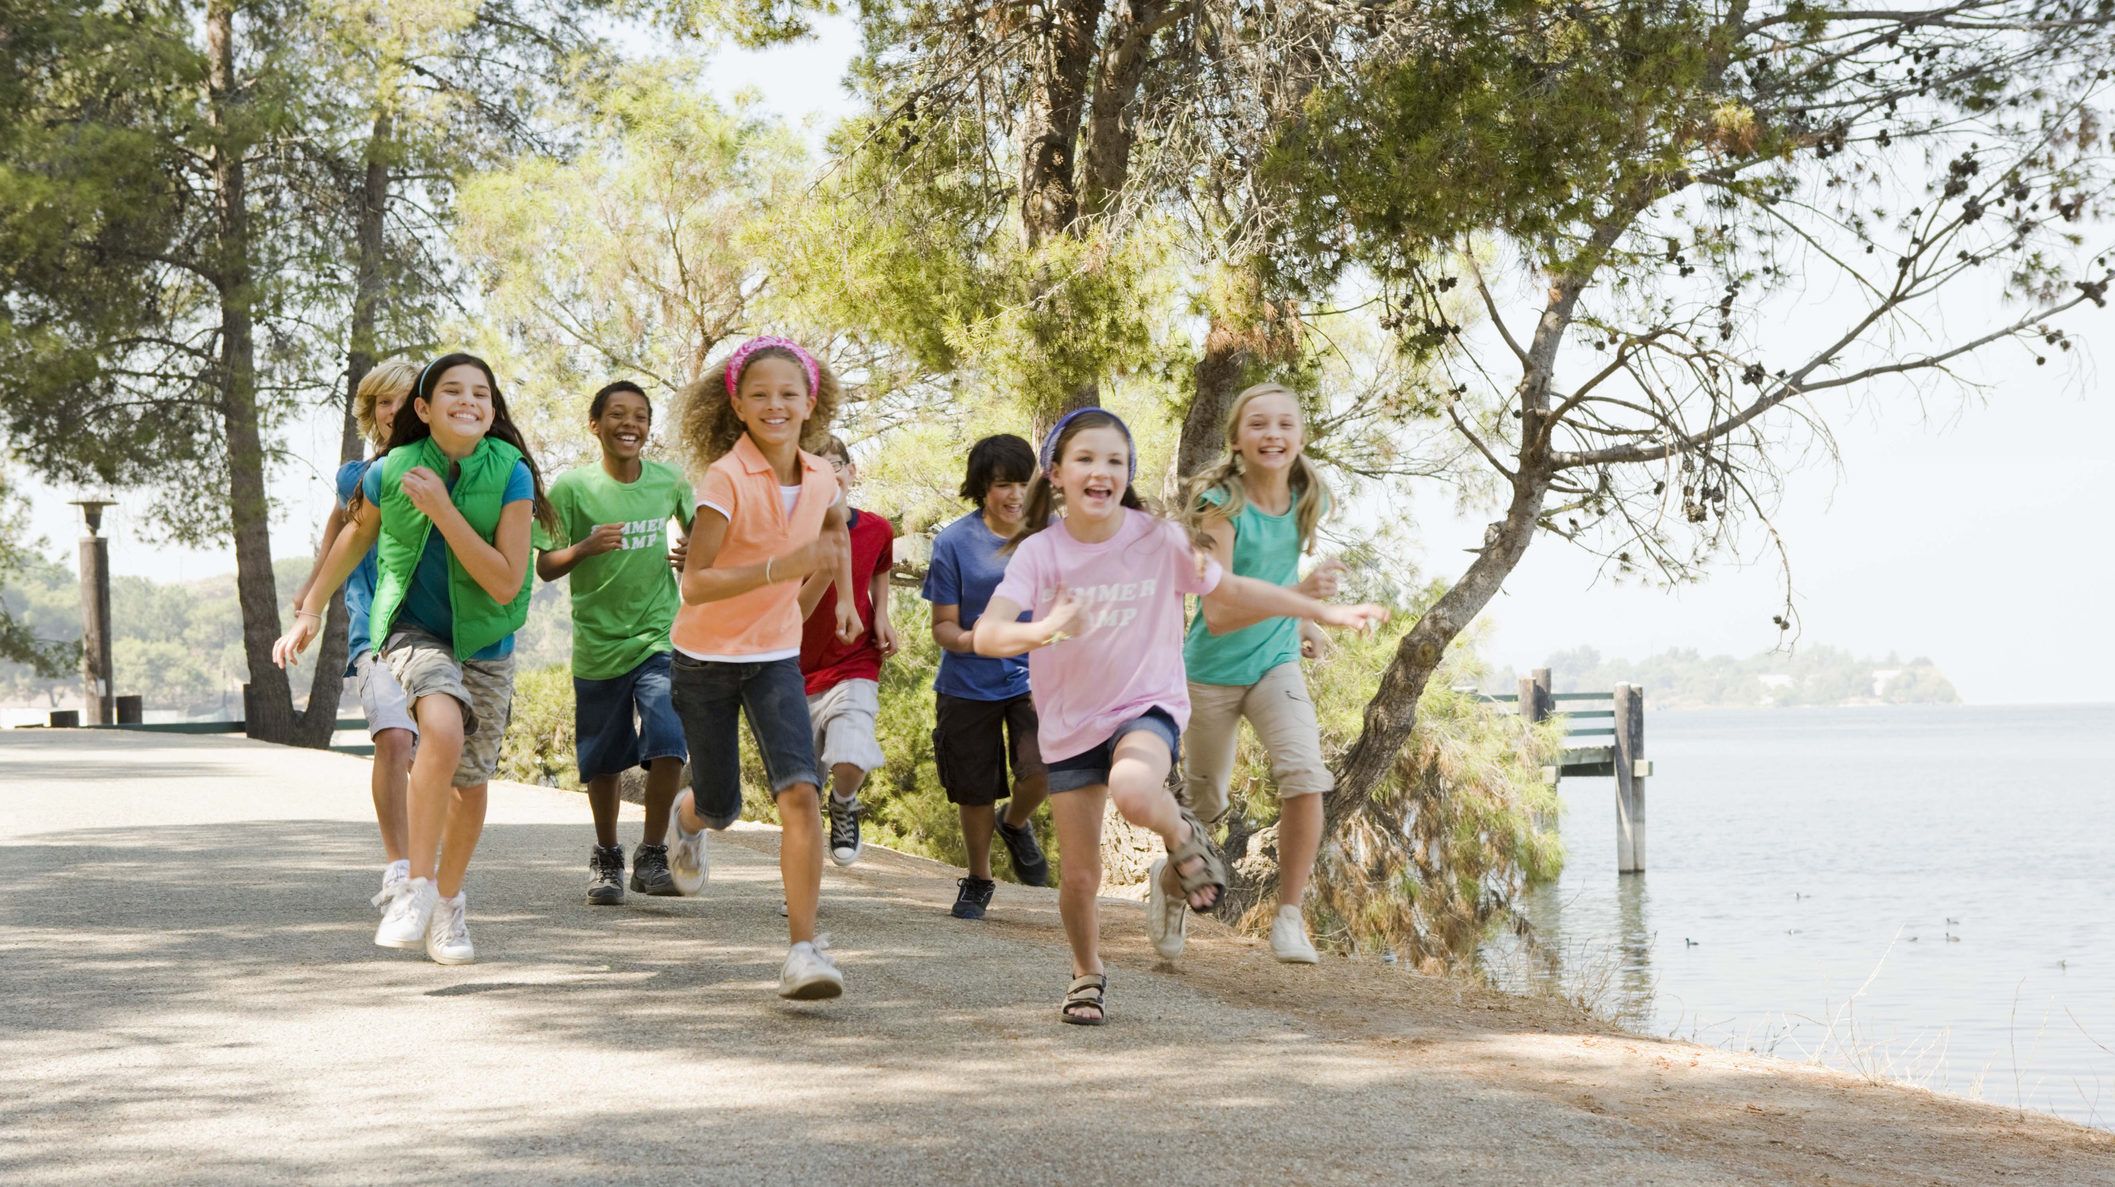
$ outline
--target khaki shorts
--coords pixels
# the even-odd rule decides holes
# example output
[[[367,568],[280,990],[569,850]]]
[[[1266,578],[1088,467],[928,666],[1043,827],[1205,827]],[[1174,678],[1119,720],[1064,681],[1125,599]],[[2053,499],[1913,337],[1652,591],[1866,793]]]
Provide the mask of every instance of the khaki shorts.
[[[410,701],[389,667],[377,659],[372,652],[363,650],[353,659],[358,693],[371,740],[387,729],[404,729],[416,736],[417,727],[410,710]]]
[[[511,711],[514,659],[457,661],[451,645],[426,632],[411,627],[393,632],[386,641],[381,657],[415,710],[419,699],[440,693],[454,697],[463,707],[465,737],[461,756],[450,783],[458,788],[487,784],[495,771]]]
[[[807,698],[814,733],[816,753],[825,774],[838,765],[851,765],[865,773],[881,768],[885,760],[876,738],[879,703],[877,681],[851,677]]]
[[[1226,812],[1241,718],[1247,718],[1268,754],[1279,798],[1330,792],[1334,780],[1323,759],[1317,715],[1297,660],[1269,669],[1255,684],[1247,686],[1188,683],[1192,712],[1185,735],[1185,793],[1193,809],[1202,820],[1212,821]]]

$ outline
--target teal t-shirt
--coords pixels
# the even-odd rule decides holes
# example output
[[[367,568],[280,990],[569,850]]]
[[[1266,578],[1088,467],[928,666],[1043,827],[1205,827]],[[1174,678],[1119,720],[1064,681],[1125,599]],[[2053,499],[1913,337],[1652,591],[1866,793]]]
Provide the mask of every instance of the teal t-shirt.
[[[1188,679],[1203,684],[1243,686],[1255,684],[1270,669],[1299,658],[1298,620],[1288,617],[1273,618],[1226,634],[1210,634],[1201,612],[1194,616],[1185,642],[1184,657]],[[1299,564],[1298,493],[1281,516],[1265,514],[1247,500],[1232,521],[1235,533],[1231,573],[1281,586],[1296,582]],[[1203,499],[1217,506],[1227,502],[1226,491],[1216,488],[1205,493]]]
[[[580,679],[599,680],[623,676],[655,653],[671,651],[670,629],[680,602],[676,578],[669,565],[666,526],[672,517],[687,530],[695,509],[691,486],[678,470],[662,462],[642,459],[640,476],[632,483],[617,482],[597,462],[565,472],[547,492],[558,525],[555,534],[538,529],[536,545],[544,550],[568,546],[587,537],[599,524],[623,524],[619,549],[582,559],[568,574],[574,630],[572,672]]]

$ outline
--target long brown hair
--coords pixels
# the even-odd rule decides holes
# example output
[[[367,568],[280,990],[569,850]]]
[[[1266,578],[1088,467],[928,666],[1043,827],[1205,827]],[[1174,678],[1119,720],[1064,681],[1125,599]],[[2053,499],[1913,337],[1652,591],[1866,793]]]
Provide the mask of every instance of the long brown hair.
[[[683,388],[676,396],[674,414],[678,447],[698,474],[735,447],[746,429],[734,410],[726,371],[732,353]],[[820,450],[842,397],[838,378],[826,362],[816,356],[815,406],[802,427],[801,448],[812,453]],[[743,359],[743,370],[760,358],[781,358],[805,370],[805,363],[792,350],[769,345],[755,350]],[[735,375],[733,386],[738,389],[741,375]]]
[[[1225,451],[1219,460],[1190,481],[1185,500],[1188,515],[1200,526],[1205,519],[1217,518],[1232,522],[1248,502],[1246,474],[1237,444],[1240,421],[1248,403],[1264,395],[1281,394],[1291,398],[1302,422],[1302,450],[1296,455],[1289,483],[1295,504],[1297,537],[1301,551],[1311,552],[1319,522],[1332,509],[1334,500],[1318,468],[1305,456],[1305,414],[1295,393],[1280,383],[1268,382],[1252,386],[1237,394],[1226,417],[1223,430]],[[1224,500],[1215,504],[1203,497],[1214,488],[1224,492]]]
[[[1049,477],[1049,466],[1036,472],[1031,484],[1022,527],[1002,547],[1001,551],[1010,552],[1032,535],[1048,527],[1059,509],[1060,495]],[[1056,439],[1046,452],[1051,467],[1061,460],[1066,446],[1079,432],[1094,428],[1115,428],[1123,435],[1129,448],[1133,451],[1132,470],[1136,468],[1135,445],[1127,428],[1116,415],[1097,409],[1088,409],[1068,416],[1056,431]],[[1121,506],[1136,510],[1147,510],[1128,480],[1120,500]]]
[[[515,447],[532,475],[534,517],[549,530],[557,530],[556,517],[548,501],[539,468],[525,439],[512,421],[503,394],[489,365],[479,357],[463,352],[455,352],[433,360],[420,373],[408,397],[398,409],[384,453],[431,437],[431,424],[416,414],[415,403],[421,399],[431,403],[434,388],[445,374],[456,366],[471,364],[486,375],[493,402],[493,419],[485,434]]]

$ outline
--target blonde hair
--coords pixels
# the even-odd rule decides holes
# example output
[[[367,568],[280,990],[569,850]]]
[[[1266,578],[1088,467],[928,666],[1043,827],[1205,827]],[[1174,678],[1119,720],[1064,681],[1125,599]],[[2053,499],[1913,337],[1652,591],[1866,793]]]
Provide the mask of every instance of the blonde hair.
[[[1302,450],[1295,457],[1289,484],[1294,498],[1298,542],[1301,551],[1311,551],[1319,523],[1334,502],[1318,468],[1306,457],[1304,435],[1306,420],[1297,395],[1282,384],[1267,381],[1247,388],[1236,396],[1226,416],[1223,431],[1225,452],[1217,462],[1200,473],[1189,485],[1186,501],[1188,515],[1196,521],[1198,534],[1206,518],[1221,518],[1231,522],[1248,502],[1246,476],[1237,446],[1239,423],[1248,403],[1261,396],[1279,394],[1291,398],[1300,417],[1303,434]],[[1224,491],[1224,502],[1212,503],[1203,497],[1214,489]]]
[[[677,392],[674,413],[678,449],[685,455],[692,469],[699,474],[735,446],[746,429],[732,407],[727,374],[728,359],[724,359]],[[801,448],[812,453],[821,453],[841,397],[839,381],[826,361],[815,358],[817,379],[814,408],[802,426]],[[780,358],[802,366],[802,361],[790,350],[775,346],[759,348],[744,359],[744,370],[759,358]],[[740,375],[735,376],[734,386],[739,387]]]
[[[353,415],[362,439],[372,445],[378,441],[387,442],[391,426],[377,426],[376,407],[385,397],[396,396],[401,400],[410,390],[419,377],[421,367],[405,358],[393,358],[377,363],[358,382],[354,394]]]

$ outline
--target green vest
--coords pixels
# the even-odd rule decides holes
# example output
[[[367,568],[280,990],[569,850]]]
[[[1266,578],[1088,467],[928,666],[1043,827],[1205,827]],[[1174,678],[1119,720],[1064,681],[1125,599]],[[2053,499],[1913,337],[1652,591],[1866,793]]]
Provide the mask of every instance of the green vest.
[[[379,654],[404,600],[434,524],[401,488],[403,474],[421,465],[445,479],[451,468],[451,461],[429,437],[390,451],[382,461],[378,578],[371,610],[371,635],[375,651]],[[472,578],[450,550],[448,557],[450,606],[453,616],[454,653],[463,660],[519,630],[526,620],[531,595],[532,569],[526,566],[520,590],[507,604],[499,604]],[[495,538],[507,482],[522,453],[508,443],[487,436],[462,463],[450,497],[472,529],[489,544]]]

